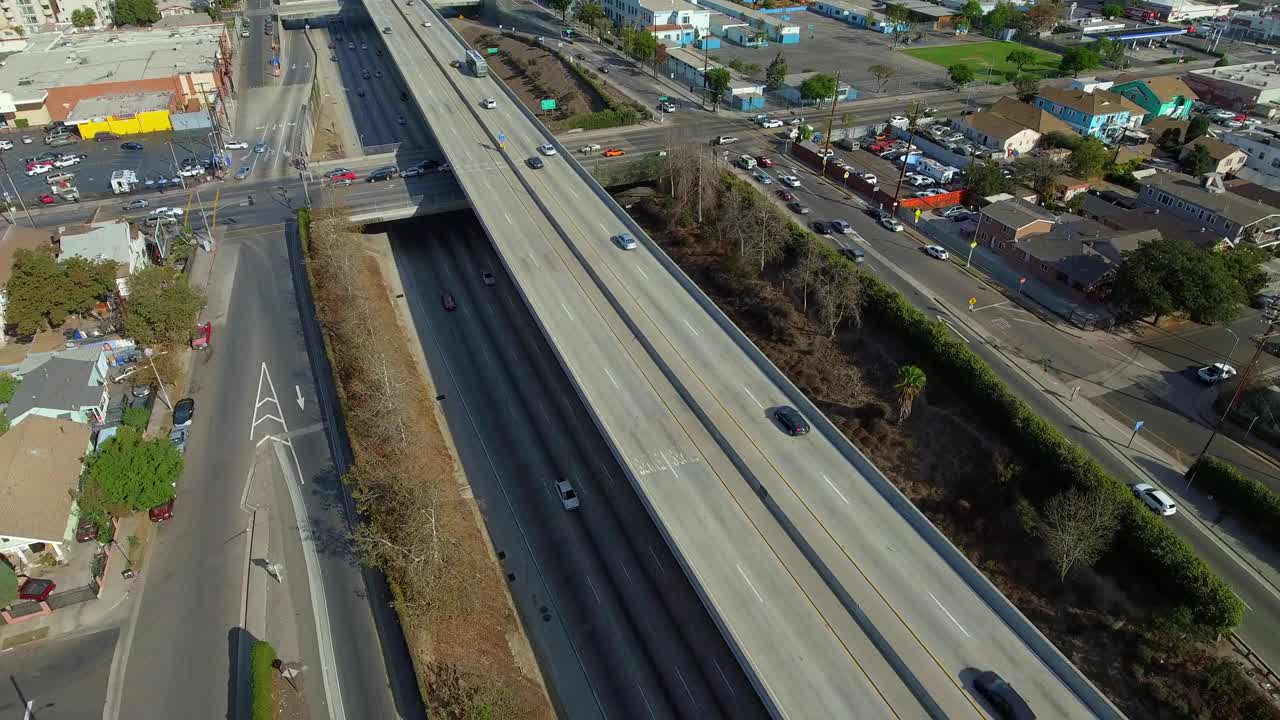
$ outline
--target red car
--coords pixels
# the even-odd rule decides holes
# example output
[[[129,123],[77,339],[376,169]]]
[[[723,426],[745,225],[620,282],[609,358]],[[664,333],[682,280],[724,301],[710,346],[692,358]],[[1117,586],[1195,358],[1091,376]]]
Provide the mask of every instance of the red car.
[[[335,183],[343,181],[353,181],[357,179],[356,174],[352,171],[344,171],[330,176],[330,182]]]
[[[47,193],[42,193],[38,198],[39,202],[43,205],[51,205],[55,203],[55,199],[51,194]]]
[[[56,583],[50,580],[45,579],[29,578],[20,586],[18,593],[19,599],[37,602],[45,602],[56,587]]]
[[[786,190],[779,190],[775,193],[779,198],[787,202],[793,202],[797,200],[796,196],[790,192]]]
[[[772,159],[767,156],[757,156],[757,162],[759,166],[768,168],[769,167],[773,167],[777,164]]]
[[[77,527],[76,534],[76,541],[81,543],[91,541],[96,539],[98,534],[98,526],[91,520],[86,518],[81,520]]]
[[[443,308],[447,311],[454,311],[457,306],[451,293],[446,292],[441,295],[441,300]]]
[[[158,523],[164,521],[172,519],[173,515],[173,511],[176,499],[176,496],[165,503],[149,509],[148,514],[150,521]]]
[[[31,170],[39,168],[53,168],[54,166],[52,161],[39,161],[37,162],[31,162],[27,164],[26,169]]]

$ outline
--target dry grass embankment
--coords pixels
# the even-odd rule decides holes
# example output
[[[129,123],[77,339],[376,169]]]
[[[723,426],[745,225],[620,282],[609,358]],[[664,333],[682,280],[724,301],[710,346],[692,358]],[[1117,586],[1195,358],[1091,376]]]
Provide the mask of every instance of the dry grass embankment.
[[[370,239],[344,219],[339,208],[315,212],[303,241],[317,310],[337,384],[355,462],[345,478],[364,518],[352,539],[363,560],[387,573],[427,706],[434,718],[542,719],[554,717],[536,667],[524,667],[527,644],[476,508],[435,413],[434,391],[415,363],[412,347],[417,341],[400,324]]]

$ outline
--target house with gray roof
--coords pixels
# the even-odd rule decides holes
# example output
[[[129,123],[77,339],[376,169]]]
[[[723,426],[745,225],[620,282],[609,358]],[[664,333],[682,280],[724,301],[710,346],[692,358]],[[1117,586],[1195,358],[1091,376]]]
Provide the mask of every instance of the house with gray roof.
[[[64,357],[53,357],[21,376],[13,398],[6,411],[14,427],[31,415],[89,424],[101,423],[105,417],[109,399],[107,380],[108,363],[104,353],[98,352],[92,360]]]
[[[1221,174],[1208,174],[1199,180],[1180,173],[1159,172],[1139,179],[1140,189],[1138,199],[1140,206],[1154,208],[1180,217],[1233,245],[1244,241],[1260,247],[1268,247],[1280,244],[1280,209],[1257,200],[1226,191]]]

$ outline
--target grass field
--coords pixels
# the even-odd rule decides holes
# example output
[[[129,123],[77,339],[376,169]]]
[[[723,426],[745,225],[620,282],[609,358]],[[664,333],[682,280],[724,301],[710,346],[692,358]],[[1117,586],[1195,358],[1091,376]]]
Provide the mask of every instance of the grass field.
[[[1010,51],[1021,48],[1031,51],[1036,57],[1036,61],[1024,68],[1024,72],[1041,74],[1057,68],[1060,55],[1017,43],[992,41],[979,43],[964,43],[953,45],[902,50],[904,53],[937,65],[944,67],[963,62],[972,66],[976,72],[981,83],[986,77],[988,64],[994,82],[1005,82],[1004,72],[1013,72],[1016,68],[1006,60]]]

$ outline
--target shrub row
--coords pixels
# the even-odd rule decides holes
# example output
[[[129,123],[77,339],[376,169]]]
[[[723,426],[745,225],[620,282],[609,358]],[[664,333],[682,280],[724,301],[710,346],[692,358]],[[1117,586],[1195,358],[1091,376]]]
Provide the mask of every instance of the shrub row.
[[[558,131],[562,130],[577,129],[590,130],[625,126],[637,123],[641,117],[631,108],[624,107],[620,109],[610,109],[589,113],[579,113],[553,123],[553,128]]]
[[[1253,479],[1246,477],[1231,465],[1211,456],[1200,457],[1188,470],[1186,477],[1194,477],[1195,483],[1213,494],[1215,499],[1237,512],[1266,535],[1275,540],[1280,540],[1280,495]]]
[[[272,646],[267,641],[255,641],[251,649],[251,668],[252,714],[253,720],[273,720],[274,716],[273,681],[276,654]]]
[[[1031,484],[1023,489],[1042,498],[1072,488],[1102,491],[1111,501],[1122,508],[1122,527],[1112,552],[1122,554],[1126,566],[1161,589],[1165,596],[1186,606],[1196,623],[1213,632],[1226,632],[1241,623],[1244,605],[1171,528],[1132,496],[1126,483],[1109,475],[1099,464],[1013,394],[984,361],[953,336],[945,324],[933,320],[912,305],[901,294],[873,275],[862,273],[865,299],[863,315],[896,331],[914,349],[930,359],[933,368],[946,378],[949,388],[967,399],[1023,456],[1025,464],[1036,471],[1027,475]]]

